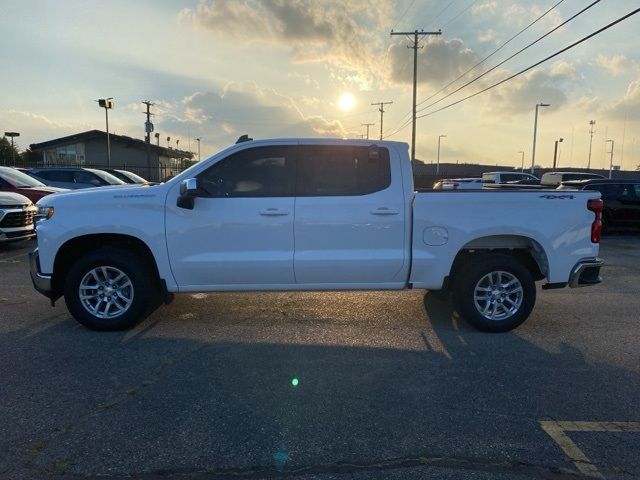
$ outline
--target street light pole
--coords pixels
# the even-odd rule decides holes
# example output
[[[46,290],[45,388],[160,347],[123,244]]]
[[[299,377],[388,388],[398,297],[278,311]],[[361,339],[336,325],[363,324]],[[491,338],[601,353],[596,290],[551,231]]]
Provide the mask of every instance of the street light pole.
[[[524,172],[524,157],[525,153],[526,152],[522,151],[517,152],[521,154],[521,172]]]
[[[539,107],[547,107],[551,104],[546,104],[541,102],[536,104],[535,109],[534,125],[533,138],[532,156],[531,165],[531,174],[534,174],[535,164],[536,145],[538,117]]]
[[[114,108],[113,96],[108,98],[96,100],[101,108],[105,108],[106,129],[107,151],[107,167],[111,166],[110,144],[109,131],[108,114],[108,110]]]
[[[11,138],[11,148],[12,166],[16,166],[15,161],[15,155],[14,138],[20,136],[20,133],[16,132],[4,132],[4,135]]]
[[[200,152],[200,146],[201,138],[197,137],[199,138],[196,138],[198,145],[198,161],[202,160],[201,159]]]
[[[608,139],[610,140],[606,140],[606,143],[611,143],[610,160],[609,179],[613,178],[612,177],[613,162],[614,148],[614,140]]]
[[[437,162],[436,171],[436,175],[438,175],[439,174],[440,160],[441,142],[441,139],[447,137],[447,135],[439,135],[438,140]]]
[[[556,166],[558,150],[558,144],[562,142],[563,142],[563,138],[559,138],[561,139],[555,141],[554,153],[553,164],[553,169],[551,170],[555,171],[556,170]]]

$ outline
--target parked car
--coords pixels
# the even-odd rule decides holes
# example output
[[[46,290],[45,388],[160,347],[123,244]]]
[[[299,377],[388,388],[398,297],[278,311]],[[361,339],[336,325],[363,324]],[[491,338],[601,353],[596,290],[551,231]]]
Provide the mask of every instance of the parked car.
[[[126,170],[116,169],[100,169],[116,177],[122,181],[128,184],[147,184],[151,182],[132,172]]]
[[[471,189],[481,189],[483,185],[482,182],[482,178],[456,178],[454,179],[444,179],[440,180],[434,184],[433,189],[438,190],[442,189],[443,190]]]
[[[9,167],[0,167],[0,192],[11,192],[23,195],[30,199],[34,203],[45,196],[59,192],[67,191],[67,189],[56,188],[47,186],[38,180],[16,169]]]
[[[459,315],[479,329],[502,332],[516,327],[528,317],[536,301],[536,281],[546,279],[545,289],[599,284],[600,201],[598,192],[573,192],[569,195],[541,195],[539,191],[454,190],[414,192],[412,169],[406,142],[321,139],[282,139],[241,142],[195,165],[164,184],[142,188],[138,186],[122,187],[115,196],[112,189],[96,189],[56,195],[40,200],[39,207],[52,215],[38,223],[38,248],[30,254],[31,275],[36,289],[54,301],[62,295],[72,315],[82,324],[97,331],[129,328],[146,316],[157,300],[170,301],[171,292],[398,289],[451,290]]]
[[[482,180],[483,184],[504,184],[508,183],[527,184],[539,184],[540,180],[535,176],[529,173],[509,171],[497,171],[495,172],[486,172],[482,174]]]
[[[603,227],[608,229],[612,228],[631,227],[636,228],[640,227],[640,179],[634,180],[612,179],[592,179],[594,180],[571,181],[563,182],[558,190],[574,190],[597,191],[601,193],[601,197],[604,203],[603,214]]]
[[[49,186],[72,189],[78,189],[114,185],[125,185],[126,183],[112,175],[106,172],[97,169],[87,168],[61,167],[47,167],[45,168],[34,168],[29,171],[29,174]]]
[[[564,182],[577,180],[600,179],[604,179],[605,177],[599,174],[582,172],[547,172],[542,175],[540,182],[540,184],[546,187],[551,187],[555,188]]]
[[[0,192],[0,243],[30,239],[35,236],[34,219],[37,209],[33,204],[26,196],[12,192]]]

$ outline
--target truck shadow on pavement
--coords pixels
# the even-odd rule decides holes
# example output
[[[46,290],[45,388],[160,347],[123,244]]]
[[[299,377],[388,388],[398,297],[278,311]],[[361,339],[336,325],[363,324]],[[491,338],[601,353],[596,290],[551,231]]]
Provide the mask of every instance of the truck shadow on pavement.
[[[150,320],[136,333],[96,333],[77,326],[70,320],[58,321],[43,329],[18,329],[0,334],[2,398],[0,405],[0,476],[5,478],[53,475],[57,478],[140,474],[147,478],[181,473],[194,478],[220,476],[263,478],[276,474],[315,475],[367,472],[362,478],[386,478],[392,471],[407,468],[398,478],[466,478],[473,472],[486,472],[486,478],[513,478],[518,475],[540,478],[562,478],[575,467],[539,426],[539,420],[637,421],[640,401],[640,377],[632,371],[586,361],[580,351],[564,343],[559,351],[547,351],[513,333],[493,335],[475,331],[456,320],[449,305],[427,295],[424,302],[428,318],[416,334],[422,335],[425,349],[409,349],[297,343],[294,337],[277,342],[246,342],[218,340],[215,333],[206,340],[161,336]],[[589,451],[605,475],[640,475],[637,456],[638,438],[624,438],[613,449]],[[584,438],[597,446],[599,436]],[[296,318],[296,304],[292,305],[290,317]]]

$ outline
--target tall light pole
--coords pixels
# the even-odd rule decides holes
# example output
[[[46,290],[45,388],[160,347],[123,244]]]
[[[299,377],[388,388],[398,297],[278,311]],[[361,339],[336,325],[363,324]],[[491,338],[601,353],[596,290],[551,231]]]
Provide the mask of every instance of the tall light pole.
[[[531,174],[535,173],[534,172],[535,166],[536,142],[537,134],[537,129],[538,117],[539,107],[547,107],[551,104],[546,104],[541,102],[536,104],[535,109],[534,127],[533,134],[533,145],[532,149],[531,170]]]
[[[16,132],[4,132],[4,135],[11,138],[11,150],[12,162],[12,166],[15,166],[15,155],[14,138],[20,136],[20,133]]]
[[[101,108],[105,108],[106,129],[107,151],[107,167],[110,167],[111,162],[110,147],[109,129],[108,116],[108,110],[114,108],[114,104],[113,97],[108,97],[108,98],[96,100]]]
[[[589,130],[590,136],[589,152],[588,157],[588,164],[587,168],[590,169],[591,160],[593,136],[595,132],[594,129],[596,122],[595,120],[590,120],[589,124],[590,126],[590,132]]]
[[[439,135],[438,140],[437,162],[436,171],[436,175],[440,174],[439,173],[440,159],[441,143],[441,139],[447,137],[447,135]]]
[[[521,171],[524,172],[524,157],[525,153],[526,152],[522,151],[517,152],[521,154]]]
[[[556,166],[558,151],[558,144],[562,142],[563,142],[563,138],[559,138],[559,140],[556,140],[555,143],[554,151],[553,164],[553,169],[551,170],[555,171],[556,170]]]
[[[615,140],[610,139],[606,140],[606,143],[611,143],[610,159],[609,178],[610,180],[612,177],[613,162],[614,148],[614,141]]]
[[[160,146],[160,133],[156,132],[154,135],[154,136],[156,140],[157,146]]]
[[[202,160],[201,159],[200,152],[200,148],[201,138],[197,137],[199,138],[196,138],[196,140],[198,144],[198,161]]]

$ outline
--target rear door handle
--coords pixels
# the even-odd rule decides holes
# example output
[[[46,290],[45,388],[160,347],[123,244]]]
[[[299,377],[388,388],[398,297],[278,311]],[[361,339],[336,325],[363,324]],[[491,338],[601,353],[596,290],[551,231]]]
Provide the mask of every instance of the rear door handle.
[[[285,216],[289,214],[289,212],[283,211],[276,208],[267,208],[269,209],[262,210],[259,215],[266,216]]]
[[[386,207],[381,207],[379,208],[371,211],[370,213],[374,215],[395,215],[399,214],[399,211],[395,209],[391,209]]]

